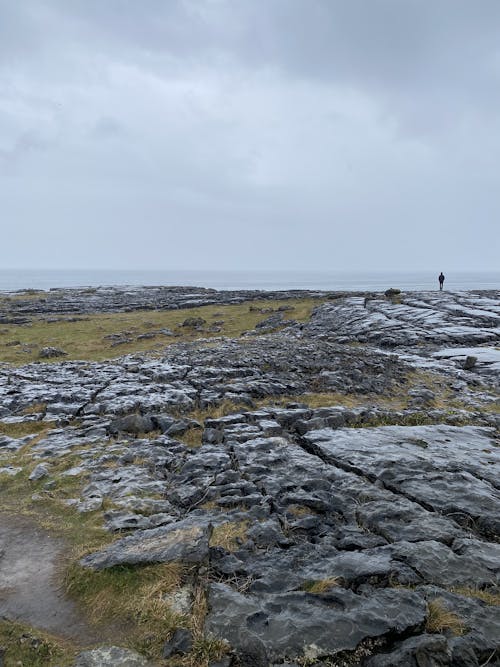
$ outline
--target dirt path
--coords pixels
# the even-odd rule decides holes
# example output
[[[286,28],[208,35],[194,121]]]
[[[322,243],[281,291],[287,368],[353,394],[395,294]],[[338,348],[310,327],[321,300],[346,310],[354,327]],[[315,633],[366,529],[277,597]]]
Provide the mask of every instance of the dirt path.
[[[0,615],[12,620],[22,622],[74,641],[82,646],[94,644],[101,638],[89,627],[73,602],[65,596],[58,581],[59,566],[65,551],[63,542],[40,528],[36,524],[25,517],[0,514]]]

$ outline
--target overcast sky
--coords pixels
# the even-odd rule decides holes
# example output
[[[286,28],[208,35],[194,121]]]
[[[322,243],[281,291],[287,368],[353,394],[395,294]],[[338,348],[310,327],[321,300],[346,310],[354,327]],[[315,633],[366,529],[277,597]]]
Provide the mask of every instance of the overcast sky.
[[[82,268],[289,269],[499,269],[500,169],[500,2],[496,0],[69,0],[0,0],[0,267]]]

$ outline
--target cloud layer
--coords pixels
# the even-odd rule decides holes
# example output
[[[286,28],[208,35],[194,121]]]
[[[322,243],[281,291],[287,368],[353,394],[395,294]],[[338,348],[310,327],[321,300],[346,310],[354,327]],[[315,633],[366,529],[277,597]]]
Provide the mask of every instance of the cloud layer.
[[[127,0],[0,0],[0,199],[2,203],[0,261],[4,267],[215,268],[491,269],[498,266],[500,199],[500,4],[495,0],[471,1],[369,0]]]

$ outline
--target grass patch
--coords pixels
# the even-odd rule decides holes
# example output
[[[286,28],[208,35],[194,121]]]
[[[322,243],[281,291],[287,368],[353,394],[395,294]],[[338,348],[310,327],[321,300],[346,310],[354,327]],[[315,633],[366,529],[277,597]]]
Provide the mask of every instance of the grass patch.
[[[406,375],[405,382],[405,388],[407,391],[414,388],[421,388],[429,390],[435,394],[435,398],[428,403],[427,408],[445,409],[453,406],[455,394],[451,391],[449,378],[439,373],[420,369],[411,371]],[[408,404],[412,397],[407,396]]]
[[[189,656],[182,659],[171,662],[171,667],[208,667],[210,663],[221,660],[225,654],[229,652],[230,648],[227,643],[221,640],[201,636],[194,641],[193,648]]]
[[[194,427],[188,429],[184,434],[176,436],[176,439],[180,441],[190,447],[195,448],[200,447],[202,443],[203,429],[198,427]]]
[[[68,667],[74,663],[74,659],[77,652],[76,647],[69,642],[62,640],[42,631],[34,630],[29,626],[1,618],[0,623],[0,645],[5,651],[5,667],[21,666],[26,667]]]
[[[464,587],[455,587],[450,589],[449,591],[465,597],[474,598],[478,599],[484,602],[490,606],[500,606],[500,592],[496,591],[482,590],[476,588]]]
[[[47,404],[42,402],[38,402],[40,403],[35,403],[23,409],[22,414],[25,415],[36,414],[41,413],[45,413],[47,408]]]
[[[211,547],[221,547],[228,551],[234,551],[238,550],[242,543],[247,538],[248,521],[242,521],[240,522],[227,522],[214,527],[209,543]]]
[[[189,655],[171,659],[167,664],[185,667],[204,667],[227,652],[228,648],[224,642],[204,637],[204,628],[207,606],[205,591],[200,585],[193,585],[193,601],[190,614],[181,614],[173,610],[169,601],[171,594],[187,581],[193,580],[192,571],[177,562],[141,566],[118,566],[97,572],[74,564],[68,568],[65,581],[66,590],[82,608],[93,625],[111,624],[115,628],[118,640],[153,660],[158,660],[161,656],[164,643],[178,627],[189,628],[194,636],[193,648]]]
[[[197,421],[202,424],[204,423],[205,419],[217,419],[231,414],[249,410],[252,409],[248,405],[225,399],[221,403],[204,408],[198,408],[189,412],[186,416]]]
[[[307,516],[315,515],[317,513],[312,509],[302,505],[295,504],[288,506],[286,511],[292,515],[297,518],[301,518]]]
[[[440,633],[447,632],[454,636],[459,636],[463,634],[465,630],[465,623],[455,614],[447,609],[442,599],[439,598],[428,602],[428,613],[426,623],[426,630],[430,633]]]
[[[64,500],[79,497],[85,478],[81,476],[65,476],[56,475],[53,486],[48,491],[44,488],[52,473],[60,472],[70,468],[78,460],[75,456],[63,457],[56,463],[49,467],[49,476],[35,482],[29,481],[28,477],[35,464],[30,454],[29,444],[10,457],[9,464],[18,467],[22,467],[22,471],[13,476],[0,475],[0,512],[27,516],[36,521],[41,527],[65,539],[70,545],[83,546],[90,549],[99,548],[115,539],[103,528],[102,511],[81,514],[75,509],[66,505]]]
[[[171,608],[168,596],[187,579],[193,578],[190,571],[177,563],[157,564],[141,567],[121,566],[97,572],[80,566],[78,562],[81,555],[100,549],[119,537],[103,529],[102,510],[81,514],[63,503],[67,497],[78,497],[84,480],[80,477],[55,477],[55,484],[48,491],[43,489],[47,478],[33,483],[27,479],[33,464],[27,445],[22,453],[16,452],[16,461],[24,464],[23,471],[12,477],[0,478],[0,511],[21,514],[31,517],[42,527],[64,539],[72,549],[66,559],[64,586],[68,593],[81,607],[90,624],[108,628],[113,637],[113,643],[130,647],[154,660],[160,659],[164,642],[177,627],[191,628],[195,640],[192,652],[178,661],[179,667],[204,667],[228,650],[223,642],[208,639],[203,636],[203,631],[206,603],[201,587],[196,591],[192,614],[181,615]],[[0,631],[0,645],[8,646],[9,665],[59,665],[63,667],[72,663],[55,640],[38,649],[35,658],[33,651],[16,643],[15,634],[7,641],[1,633],[2,625]],[[50,473],[71,468],[78,460],[77,455],[67,455],[50,468]],[[34,493],[39,499],[31,500]]]
[[[132,643],[136,644],[144,639],[146,629],[154,635],[163,637],[185,621],[184,617],[172,611],[167,602],[169,593],[178,588],[182,580],[183,570],[178,563],[170,563],[142,566],[118,566],[97,571],[82,567],[75,561],[67,570],[65,578],[65,589],[84,609],[87,619],[94,625],[111,622],[130,627]],[[72,560],[77,560],[87,549],[75,550]]]
[[[0,422],[0,433],[15,439],[22,438],[28,435],[34,435],[36,434],[41,435],[56,427],[55,422],[31,421],[25,421],[19,422],[8,423]]]
[[[330,577],[320,580],[309,580],[303,583],[302,590],[311,594],[321,594],[326,592],[332,588],[340,585],[340,577]]]
[[[302,403],[313,409],[324,407],[329,407],[340,406],[348,408],[365,407],[369,405],[373,407],[378,407],[396,410],[405,409],[407,402],[397,396],[391,397],[374,394],[365,395],[363,394],[346,394],[339,392],[307,392],[307,393],[274,397],[267,397],[255,402],[258,407],[286,406],[288,403],[297,402]]]
[[[111,313],[91,315],[76,322],[47,323],[43,318],[32,318],[31,326],[7,325],[3,330],[4,341],[18,339],[22,344],[18,346],[9,346],[0,343],[0,361],[21,365],[38,359],[40,348],[47,346],[62,348],[67,354],[63,360],[79,359],[96,361],[118,357],[129,353],[159,350],[176,341],[187,341],[218,336],[238,337],[245,331],[253,329],[257,323],[270,315],[258,312],[262,308],[277,309],[281,306],[290,306],[295,309],[285,315],[302,322],[309,318],[314,307],[326,299],[305,299],[250,301],[234,305],[213,305],[179,310],[159,311],[144,310],[127,313]],[[207,322],[201,330],[181,326],[187,317],[201,317]],[[105,336],[127,332],[123,337],[124,343],[113,346],[113,341]],[[219,326],[221,331],[209,331],[213,320],[224,321]],[[176,336],[169,337],[157,332],[166,328],[172,330]],[[137,338],[143,334],[154,334],[154,338]]]
[[[500,414],[500,400],[496,400],[480,408],[479,411],[488,414]]]

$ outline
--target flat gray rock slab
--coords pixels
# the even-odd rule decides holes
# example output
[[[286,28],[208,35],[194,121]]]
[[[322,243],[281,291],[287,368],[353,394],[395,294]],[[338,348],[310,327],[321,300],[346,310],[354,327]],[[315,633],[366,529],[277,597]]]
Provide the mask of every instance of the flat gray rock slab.
[[[103,550],[87,556],[80,561],[83,566],[98,570],[123,564],[142,564],[146,563],[180,561],[194,563],[199,563],[207,557],[210,529],[207,521],[197,521],[193,519],[187,519],[167,526],[149,530],[137,531],[132,535],[113,543]]]
[[[360,297],[347,298],[338,303],[325,304],[316,309],[310,322],[306,324],[305,330],[313,334],[323,334],[328,330],[333,337],[344,337],[348,339],[376,343],[390,347],[401,346],[412,346],[420,342],[442,343],[466,346],[498,341],[500,334],[500,314],[497,300],[467,292],[451,293],[419,292],[402,295],[394,302],[389,299],[379,297],[371,299],[365,304],[364,299]]]
[[[313,658],[332,655],[341,651],[355,649],[362,640],[381,636],[390,631],[401,633],[421,626],[425,620],[426,606],[421,597],[411,591],[399,589],[374,590],[369,597],[358,595],[347,589],[334,588],[328,594],[316,595],[300,592],[271,596],[243,596],[223,584],[215,584],[210,587],[209,602],[209,613],[206,624],[206,629],[225,639],[257,667],[268,665],[270,661],[283,658],[294,659],[300,657]]]
[[[385,487],[433,511],[446,516],[467,527],[472,526],[488,535],[500,533],[500,449],[495,442],[495,429],[470,426],[459,427],[440,424],[429,426],[389,426],[360,429],[322,429],[307,433],[305,439],[324,460],[343,469],[352,471],[373,481],[382,482]]]

